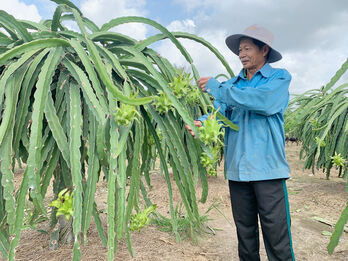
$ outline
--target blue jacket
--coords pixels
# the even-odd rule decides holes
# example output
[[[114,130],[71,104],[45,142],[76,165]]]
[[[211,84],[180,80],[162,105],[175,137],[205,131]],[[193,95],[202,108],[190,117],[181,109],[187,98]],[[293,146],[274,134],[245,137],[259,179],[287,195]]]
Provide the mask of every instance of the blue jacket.
[[[212,77],[207,83],[205,90],[215,98],[214,107],[219,108],[219,111],[233,122],[239,126],[239,132],[235,131],[229,128],[225,128],[225,170],[228,179],[236,181],[253,181],[283,178],[288,178],[290,172],[288,163],[285,156],[284,121],[283,115],[288,104],[289,98],[288,88],[291,80],[291,76],[287,70],[272,68],[267,62],[260,70],[255,73],[250,81],[245,77],[243,69],[236,77],[221,83]],[[206,120],[206,114],[197,120]]]

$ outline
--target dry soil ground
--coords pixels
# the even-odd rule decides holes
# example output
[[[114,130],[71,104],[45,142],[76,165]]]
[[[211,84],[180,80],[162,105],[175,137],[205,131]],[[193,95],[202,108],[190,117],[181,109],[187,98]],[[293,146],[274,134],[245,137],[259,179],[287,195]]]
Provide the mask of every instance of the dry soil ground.
[[[334,231],[331,227],[314,220],[314,216],[320,217],[330,222],[335,223],[344,207],[348,196],[346,191],[344,179],[337,178],[337,173],[333,172],[330,180],[326,180],[324,174],[318,171],[313,176],[310,170],[302,170],[302,163],[299,159],[298,155],[300,147],[294,144],[288,144],[286,147],[287,157],[291,167],[291,178],[287,182],[290,204],[293,243],[296,260],[301,261],[305,260],[314,261],[330,260],[334,261],[343,260],[348,260],[348,233],[344,233],[337,248],[332,256],[328,255],[326,248],[330,237],[322,235],[322,231]],[[146,229],[132,234],[132,240],[136,258],[131,258],[127,250],[126,244],[121,242],[119,245],[115,260],[148,260],[155,261],[170,260],[177,261],[182,260],[186,261],[193,260],[199,261],[210,260],[238,260],[237,253],[237,241],[236,232],[231,213],[227,181],[223,177],[222,169],[219,170],[217,178],[209,177],[209,195],[207,203],[198,205],[202,214],[214,202],[220,202],[218,209],[212,209],[209,215],[211,219],[209,225],[217,230],[215,235],[203,234],[199,239],[198,246],[187,239],[178,244],[174,237],[167,233],[159,231],[153,224]],[[49,236],[33,230],[24,230],[16,253],[16,260],[71,260],[72,249],[70,245],[64,245],[54,251],[48,249]],[[102,245],[93,222],[88,233],[88,244],[81,248],[82,254],[82,260],[107,260],[107,251]],[[168,196],[166,184],[159,171],[152,171],[152,182],[153,188],[149,195],[153,203],[158,204],[158,210],[165,214],[168,210]],[[106,203],[107,187],[105,182],[99,182],[96,197],[99,210],[106,209]],[[266,255],[261,238],[261,260],[268,260]],[[39,223],[38,228],[48,229],[48,222]],[[19,171],[15,176],[18,184],[23,174]],[[106,214],[102,212],[101,217],[106,225]],[[180,200],[178,194],[175,190],[176,201]]]

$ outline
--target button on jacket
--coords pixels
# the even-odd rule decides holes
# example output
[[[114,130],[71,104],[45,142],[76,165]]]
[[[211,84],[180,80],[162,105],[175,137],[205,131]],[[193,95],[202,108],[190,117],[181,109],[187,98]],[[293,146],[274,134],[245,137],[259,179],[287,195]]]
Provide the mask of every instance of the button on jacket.
[[[290,99],[288,90],[291,79],[291,76],[287,70],[273,68],[267,63],[258,71],[257,71],[249,81],[246,77],[244,68],[236,77],[221,83],[212,77],[206,84],[205,90],[215,98],[214,107],[239,127],[239,131],[235,131],[227,127],[225,130],[225,169],[228,180],[237,181],[252,181],[276,179],[289,177],[290,169],[285,157],[284,120],[283,115]],[[208,117],[205,115],[198,119],[203,121]]]

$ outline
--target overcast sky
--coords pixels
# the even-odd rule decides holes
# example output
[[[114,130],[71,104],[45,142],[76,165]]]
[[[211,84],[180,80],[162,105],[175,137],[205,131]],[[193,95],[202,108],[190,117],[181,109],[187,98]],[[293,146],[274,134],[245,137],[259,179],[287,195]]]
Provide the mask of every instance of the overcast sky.
[[[280,1],[270,0],[145,0],[74,0],[72,2],[80,8],[84,15],[92,20],[99,26],[116,17],[132,15],[147,17],[160,23],[171,31],[182,31],[192,33],[204,38],[213,44],[225,57],[236,75],[240,71],[241,65],[238,59],[225,45],[225,39],[228,35],[242,32],[248,25],[257,24],[265,26],[273,32],[275,37],[273,47],[283,55],[282,61],[271,64],[275,67],[285,68],[292,74],[293,78],[290,88],[290,93],[299,93],[325,85],[346,60],[348,56],[348,0],[286,0]],[[17,18],[35,21],[52,18],[56,4],[48,0],[0,0],[0,8],[8,12]],[[209,50],[192,41],[179,39],[190,53],[201,76],[214,76],[220,73],[226,73],[219,61],[211,54]],[[165,40],[152,47],[172,63],[178,66],[188,66],[183,57],[169,41]],[[139,40],[150,36],[159,32],[147,26],[140,24],[131,24],[118,30]],[[348,82],[348,72],[339,83]]]

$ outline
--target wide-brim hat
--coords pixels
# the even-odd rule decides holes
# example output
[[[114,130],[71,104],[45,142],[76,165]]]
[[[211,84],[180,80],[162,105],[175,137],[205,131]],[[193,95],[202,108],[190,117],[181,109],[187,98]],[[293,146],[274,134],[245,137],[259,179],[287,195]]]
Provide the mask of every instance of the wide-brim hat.
[[[270,63],[278,61],[282,59],[282,55],[272,47],[272,45],[274,37],[272,32],[265,28],[261,26],[257,25],[253,25],[246,28],[243,33],[239,34],[234,34],[227,37],[225,41],[230,50],[237,55],[239,55],[239,49],[240,39],[243,37],[247,37],[251,38],[256,39],[266,44],[270,47],[270,50],[268,56],[267,62]]]

